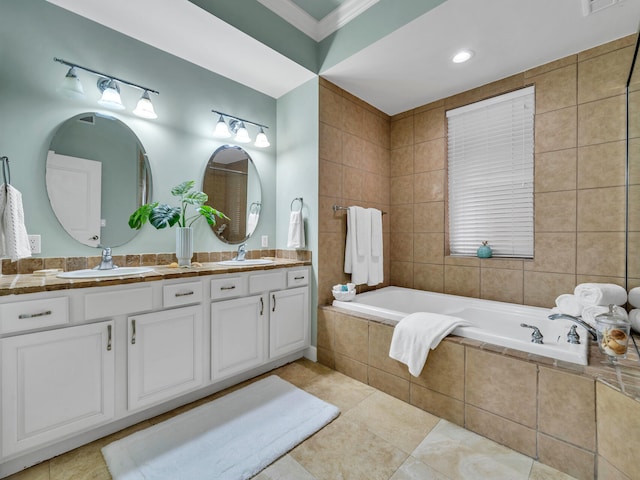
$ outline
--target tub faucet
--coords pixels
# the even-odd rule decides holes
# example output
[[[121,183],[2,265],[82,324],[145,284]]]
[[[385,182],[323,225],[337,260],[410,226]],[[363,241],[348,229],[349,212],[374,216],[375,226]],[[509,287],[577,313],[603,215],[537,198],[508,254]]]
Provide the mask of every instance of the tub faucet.
[[[239,261],[243,261],[245,260],[246,252],[246,243],[241,243],[238,248],[237,255],[234,259],[234,260]]]
[[[595,329],[580,318],[568,314],[556,313],[557,314],[552,314],[547,317],[551,320],[564,319],[569,320],[576,323],[586,329],[593,339],[595,341],[597,341],[597,333]]]
[[[111,253],[111,248],[106,247],[102,251],[102,255],[100,264],[93,269],[98,270],[110,270],[118,268],[117,266],[113,264],[113,259]]]

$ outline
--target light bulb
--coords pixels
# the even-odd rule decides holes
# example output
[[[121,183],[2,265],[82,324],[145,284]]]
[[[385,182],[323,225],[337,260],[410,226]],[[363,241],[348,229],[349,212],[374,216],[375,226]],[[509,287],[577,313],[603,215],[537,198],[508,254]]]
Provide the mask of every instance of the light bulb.
[[[151,119],[156,119],[157,115],[155,111],[152,103],[149,97],[149,93],[146,89],[143,94],[139,100],[136,107],[133,111],[134,114],[142,118]]]
[[[240,122],[237,130],[236,133],[234,140],[240,143],[250,143],[251,139],[245,126],[244,122]]]
[[[451,60],[455,63],[462,63],[467,61],[474,56],[474,52],[470,50],[460,50]]]
[[[228,138],[232,135],[222,115],[220,115],[219,119],[216,125],[213,133],[214,137],[221,138]]]
[[[121,110],[125,108],[122,102],[120,97],[119,88],[117,84],[114,80],[111,79],[106,82],[102,80],[98,81],[99,89],[101,84],[106,87],[103,91],[102,96],[98,102],[101,105],[107,108],[117,110]]]
[[[85,96],[83,87],[77,75],[76,68],[72,66],[68,71],[63,81],[59,87],[58,86],[58,91],[65,96],[69,98],[80,99]]]
[[[266,135],[264,132],[263,128],[261,127],[254,144],[256,147],[263,148],[270,146],[270,144]]]

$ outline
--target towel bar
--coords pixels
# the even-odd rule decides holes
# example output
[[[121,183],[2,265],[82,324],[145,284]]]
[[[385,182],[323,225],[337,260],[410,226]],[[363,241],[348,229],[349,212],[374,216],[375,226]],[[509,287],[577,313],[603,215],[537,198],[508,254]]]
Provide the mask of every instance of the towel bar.
[[[333,205],[332,209],[333,209],[334,213],[335,212],[342,210],[348,210],[349,207],[340,206],[338,205]],[[382,210],[382,215],[384,215],[388,213]]]

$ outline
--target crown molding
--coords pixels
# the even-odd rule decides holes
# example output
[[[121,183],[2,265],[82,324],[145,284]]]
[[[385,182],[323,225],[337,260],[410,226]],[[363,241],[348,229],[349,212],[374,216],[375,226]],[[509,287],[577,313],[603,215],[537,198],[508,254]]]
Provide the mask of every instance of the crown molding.
[[[322,40],[339,29],[371,7],[376,4],[380,0],[347,0],[331,12],[318,22],[318,41]]]

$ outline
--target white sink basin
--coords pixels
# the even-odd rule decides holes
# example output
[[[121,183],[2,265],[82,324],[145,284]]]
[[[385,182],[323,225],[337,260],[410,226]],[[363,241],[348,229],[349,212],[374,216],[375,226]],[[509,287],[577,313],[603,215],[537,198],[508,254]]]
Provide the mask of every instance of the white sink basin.
[[[229,260],[217,262],[219,265],[230,266],[244,266],[263,265],[270,264],[274,263],[273,260],[263,259],[247,259],[242,261],[234,260]]]
[[[60,273],[56,276],[60,278],[75,279],[96,278],[115,277],[140,274],[154,271],[149,267],[119,267],[119,268],[108,270],[101,270],[87,269]]]

